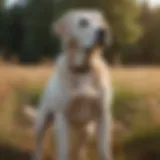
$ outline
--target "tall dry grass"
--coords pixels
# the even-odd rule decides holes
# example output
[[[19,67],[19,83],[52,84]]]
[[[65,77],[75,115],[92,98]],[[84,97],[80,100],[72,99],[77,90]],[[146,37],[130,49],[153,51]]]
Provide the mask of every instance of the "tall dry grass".
[[[33,147],[34,140],[33,135],[33,131],[26,129],[22,127],[16,127],[14,120],[16,115],[15,110],[19,104],[16,99],[14,92],[16,90],[19,88],[24,89],[34,86],[43,86],[47,81],[51,75],[54,71],[54,67],[51,65],[47,65],[27,66],[23,66],[12,64],[1,63],[0,66],[0,126],[0,144],[2,140],[26,151],[32,151]],[[149,67],[145,67],[123,68],[110,68],[111,75],[113,83],[115,88],[125,89],[137,94],[144,96],[146,107],[148,107],[153,118],[155,122],[160,122],[160,107],[159,109],[160,103],[160,68],[156,67]],[[119,126],[119,122],[116,122],[116,128],[119,136],[119,130],[124,130],[120,124]],[[143,120],[141,114],[137,119],[137,121]],[[52,152],[50,149],[46,148],[47,151],[51,153]],[[125,131],[121,131],[122,134]],[[18,120],[21,122],[21,119]]]
[[[158,95],[160,94],[159,89],[160,91],[160,68],[156,67],[137,67],[133,68],[111,68],[111,76],[114,83],[115,84],[122,87],[133,90],[133,91],[146,94],[153,95]],[[41,84],[46,82],[54,70],[55,69],[51,66],[44,65],[32,66],[22,66],[6,64],[2,64],[4,65],[0,65],[0,97],[3,96],[7,95],[15,86],[20,85],[28,85]]]

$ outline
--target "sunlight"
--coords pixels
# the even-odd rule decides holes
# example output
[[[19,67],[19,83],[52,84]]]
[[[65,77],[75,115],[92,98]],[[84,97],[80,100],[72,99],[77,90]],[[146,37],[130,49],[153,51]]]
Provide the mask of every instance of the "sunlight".
[[[152,6],[159,5],[160,5],[160,1],[158,0],[149,0],[149,2]]]
[[[6,4],[7,6],[11,6],[14,5],[15,3],[19,3],[19,4],[24,5],[27,2],[27,0],[6,0]],[[160,5],[160,0],[148,0],[149,4],[153,6]],[[145,0],[138,0],[142,2],[145,1]],[[146,0],[147,1],[147,0]]]

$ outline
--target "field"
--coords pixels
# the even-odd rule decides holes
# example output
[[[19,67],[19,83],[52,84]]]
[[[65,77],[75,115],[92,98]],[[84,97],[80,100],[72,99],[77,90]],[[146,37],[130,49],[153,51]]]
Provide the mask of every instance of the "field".
[[[150,94],[152,93],[157,95],[160,88],[160,68],[156,67],[143,67],[139,68],[137,67],[135,68],[114,68],[110,69],[111,71],[111,76],[114,82],[118,84],[136,91],[145,93],[146,92]],[[0,65],[0,74],[2,78],[0,80],[0,84],[3,88],[0,88],[0,94],[4,95],[3,94],[13,88],[11,87],[22,82],[25,83],[29,84],[40,83],[40,84],[46,81],[48,81],[47,80],[54,70],[52,66],[43,66],[45,65],[39,66],[26,66],[28,67],[13,65],[5,64],[7,65]]]
[[[34,135],[32,125],[28,121],[22,114],[20,108],[22,108],[25,102],[23,102],[22,90],[25,90],[25,92],[33,94],[34,90],[39,87],[42,88],[54,70],[54,68],[50,65],[24,66],[20,66],[12,64],[0,64],[0,108],[0,159],[5,159],[7,160],[13,157],[13,159],[28,159],[28,158],[33,150],[34,140]],[[110,68],[111,75],[115,90],[122,91],[118,93],[118,97],[116,101],[117,106],[115,108],[115,129],[119,136],[121,135],[120,133],[128,135],[128,131],[138,130],[141,128],[147,128],[151,121],[157,126],[160,121],[159,115],[160,115],[160,74],[160,68],[156,67],[149,67],[146,66],[142,67],[118,68]],[[122,114],[125,105],[126,109],[129,105],[125,103],[127,102],[134,103],[134,107],[136,101],[137,105],[140,98],[147,109],[145,109],[149,111],[149,115],[143,114],[138,114],[134,117],[134,121],[129,129],[125,125],[126,119],[123,118],[129,113],[133,111],[128,110]],[[46,155],[48,155],[52,152],[50,148],[46,144]],[[116,145],[116,154],[121,152],[117,144],[122,138],[121,136]],[[50,143],[50,139],[46,138],[47,143]],[[22,99],[18,98],[22,96]],[[122,107],[122,109],[118,108]],[[149,118],[151,115],[151,119]],[[125,158],[123,157],[121,160]],[[129,120],[130,121],[130,115]]]

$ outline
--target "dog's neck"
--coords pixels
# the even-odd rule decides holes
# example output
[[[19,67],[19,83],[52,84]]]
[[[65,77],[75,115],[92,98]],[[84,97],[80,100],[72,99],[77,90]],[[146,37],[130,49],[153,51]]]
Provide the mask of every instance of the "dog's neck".
[[[72,53],[68,53],[69,56],[67,58],[68,67],[70,71],[71,72],[77,74],[86,74],[90,72],[92,72],[90,71],[94,68],[95,64],[95,60],[100,59],[101,51],[102,50],[94,50],[90,53],[82,53],[81,49],[80,51],[76,51],[76,53]],[[82,55],[82,59],[84,60],[80,60],[83,62],[77,63],[76,60],[77,57],[75,56],[78,56],[79,53],[81,57]],[[78,54],[76,55],[74,54]],[[75,59],[72,59],[73,58]]]
[[[62,42],[63,55],[64,59],[65,63],[64,61],[65,66],[68,70],[70,72],[74,74],[84,74],[88,73],[94,68],[95,64],[98,59],[101,59],[102,48],[95,48],[91,51],[88,52],[90,53],[84,53],[86,52],[85,49],[82,48],[77,45],[75,40],[73,39],[69,40],[67,40]]]
[[[68,55],[64,51],[58,58],[56,62],[56,72],[55,72],[58,77],[59,81],[62,81],[62,85],[63,83],[66,84],[67,82],[67,86],[70,86],[74,81],[75,83],[75,78],[78,79],[85,76],[89,77],[87,76],[89,75],[93,75],[93,77],[99,77],[99,75],[103,69],[104,67],[105,69],[105,63],[103,59],[99,54],[95,54],[91,59],[90,67],[88,71],[87,69],[87,72],[76,70],[76,71],[70,68],[69,69],[68,59]]]

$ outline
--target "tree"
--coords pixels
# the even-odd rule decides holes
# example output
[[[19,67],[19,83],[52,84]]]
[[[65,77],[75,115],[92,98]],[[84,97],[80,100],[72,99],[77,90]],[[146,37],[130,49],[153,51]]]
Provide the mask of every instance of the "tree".
[[[3,32],[4,24],[3,26],[4,18],[4,13],[3,8],[4,0],[0,0],[0,47],[2,47],[3,39]]]
[[[128,45],[134,44],[140,35],[140,26],[138,25],[139,9],[136,1],[130,0],[87,0],[76,1],[74,0],[63,0],[59,1],[47,0],[32,0],[30,4],[27,9],[27,17],[25,21],[26,30],[25,33],[26,33],[24,47],[24,55],[29,55],[33,58],[35,55],[35,58],[44,55],[48,56],[49,55],[55,55],[58,50],[58,43],[56,38],[52,39],[50,35],[49,29],[51,22],[60,16],[68,9],[73,8],[98,8],[103,11],[109,22],[110,22],[113,35],[114,52],[119,52]],[[54,46],[54,54],[52,49]]]
[[[160,44],[159,46],[160,40],[160,8],[156,8],[152,10],[151,9],[150,14],[147,19],[147,23],[144,26],[144,33],[142,38],[140,42],[141,48],[141,52],[142,52],[141,56],[142,62],[146,63],[159,64],[160,62]]]
[[[21,55],[20,60],[28,62],[33,61],[40,59],[43,55],[48,56],[51,54],[52,54],[52,48],[54,48],[54,44],[52,43],[51,30],[51,24],[53,16],[53,1],[51,0],[32,0],[28,5],[26,8],[25,13],[25,18],[23,22],[25,27],[25,31],[23,48],[23,52]]]
[[[51,36],[51,23],[55,21],[59,17],[67,10],[71,8],[96,8],[102,10],[104,14],[108,20],[111,27],[112,34],[113,40],[113,45],[112,49],[110,53],[123,53],[123,49],[130,45],[134,44],[139,37],[141,32],[141,29],[138,23],[139,12],[139,8],[135,0],[74,0],[29,0],[27,6],[23,8],[14,7],[11,11],[9,11],[7,24],[8,32],[7,30],[8,36],[5,36],[8,42],[11,42],[9,47],[19,52],[20,60],[28,62],[37,60],[43,57],[55,57],[59,50],[59,42],[57,38],[53,33]],[[111,58],[113,54],[112,54],[106,54],[110,56]],[[15,25],[15,18],[17,22]],[[15,26],[13,27],[8,27],[9,26]]]

